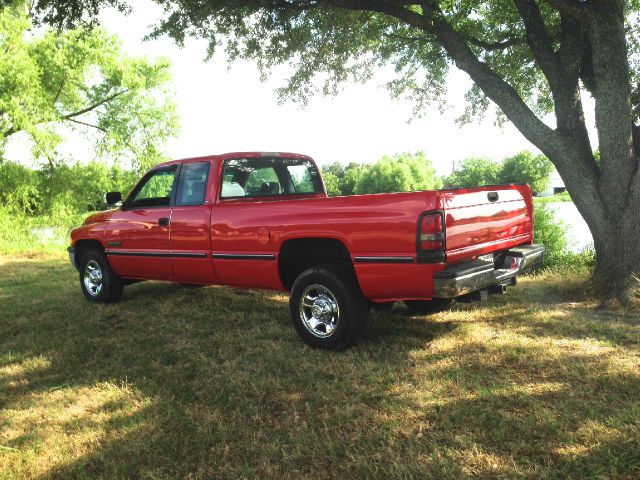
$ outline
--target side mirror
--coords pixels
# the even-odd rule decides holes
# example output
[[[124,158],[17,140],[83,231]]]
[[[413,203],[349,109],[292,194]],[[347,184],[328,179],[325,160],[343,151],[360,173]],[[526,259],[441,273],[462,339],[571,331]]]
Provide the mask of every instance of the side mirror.
[[[122,205],[122,197],[121,192],[107,192],[105,195],[105,201],[107,205],[112,206],[118,206]]]

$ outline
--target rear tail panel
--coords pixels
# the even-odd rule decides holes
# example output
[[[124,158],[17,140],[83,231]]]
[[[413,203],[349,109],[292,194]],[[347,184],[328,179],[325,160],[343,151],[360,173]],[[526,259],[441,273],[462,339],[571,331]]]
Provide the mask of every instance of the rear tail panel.
[[[463,260],[500,250],[507,249],[518,245],[529,244],[533,242],[533,212],[531,191],[529,185],[504,185],[469,189],[444,190],[440,192],[441,202],[445,217],[446,233],[446,258],[449,263]]]

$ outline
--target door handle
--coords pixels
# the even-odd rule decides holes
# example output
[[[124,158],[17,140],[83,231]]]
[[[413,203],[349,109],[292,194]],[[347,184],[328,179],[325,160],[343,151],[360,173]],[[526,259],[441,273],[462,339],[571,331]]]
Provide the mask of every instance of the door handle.
[[[489,192],[487,195],[489,201],[492,202],[496,202],[499,198],[499,196],[497,192]]]
[[[163,217],[158,219],[158,225],[161,226],[168,226],[169,224],[169,218]]]

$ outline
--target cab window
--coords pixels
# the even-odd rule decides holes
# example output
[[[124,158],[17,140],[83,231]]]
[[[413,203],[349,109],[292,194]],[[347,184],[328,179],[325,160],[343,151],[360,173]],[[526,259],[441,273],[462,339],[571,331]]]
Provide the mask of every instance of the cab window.
[[[323,193],[322,185],[318,171],[311,161],[303,159],[281,158],[261,158],[230,159],[226,161],[223,168],[221,198],[263,197]]]
[[[199,162],[195,163],[187,163],[183,164],[180,173],[178,182],[176,200],[175,204],[178,206],[199,205],[203,205],[206,194],[206,188],[210,164],[209,162]]]

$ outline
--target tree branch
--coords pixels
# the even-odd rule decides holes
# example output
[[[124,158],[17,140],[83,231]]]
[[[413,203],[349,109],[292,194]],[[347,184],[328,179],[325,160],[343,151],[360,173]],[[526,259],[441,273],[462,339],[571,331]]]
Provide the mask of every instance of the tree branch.
[[[104,104],[109,102],[118,97],[128,92],[128,89],[124,89],[98,101],[93,104],[86,107],[78,111],[67,114],[61,117],[62,120],[68,120],[74,117],[80,116],[93,110]]]
[[[553,149],[557,151],[561,137],[537,117],[522,99],[516,90],[476,56],[469,46],[465,37],[454,30],[439,10],[436,2],[421,2],[424,14],[376,0],[329,0],[332,5],[352,10],[366,9],[389,15],[436,37],[450,57],[461,70],[465,71],[490,99],[497,104],[509,119],[533,144],[544,150]]]
[[[109,132],[104,128],[97,125],[92,124],[85,122],[73,118],[69,118],[65,120],[67,121],[89,127],[99,130],[105,133]]]
[[[53,101],[53,105],[55,106],[55,105],[58,100],[61,93],[66,80],[64,77],[60,83],[59,87]]]
[[[515,5],[524,24],[525,28],[527,42],[533,54],[535,59],[549,82],[552,90],[556,89],[560,74],[560,63],[557,55],[553,49],[551,40],[548,34],[542,15],[538,6],[534,0],[514,0]]]
[[[503,41],[499,42],[488,42],[470,36],[466,36],[467,41],[472,44],[477,46],[487,51],[503,50],[512,46],[523,44],[524,40],[521,38],[509,38]]]
[[[583,3],[578,0],[546,0],[544,1],[564,15],[570,17],[579,22],[585,24],[590,21],[590,16]]]

